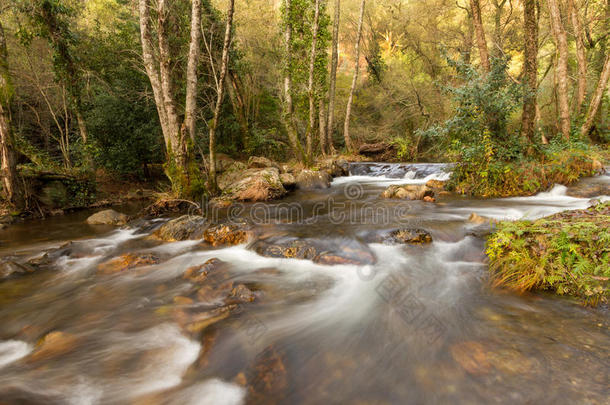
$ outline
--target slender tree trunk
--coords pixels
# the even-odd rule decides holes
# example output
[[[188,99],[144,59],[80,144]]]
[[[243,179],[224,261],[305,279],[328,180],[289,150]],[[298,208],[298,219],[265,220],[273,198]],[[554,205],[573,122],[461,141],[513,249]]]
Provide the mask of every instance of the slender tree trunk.
[[[197,96],[197,82],[198,84],[197,67],[200,59],[201,21],[201,0],[192,0],[191,20],[190,45],[187,66],[185,112],[184,124],[189,135],[191,141],[194,145],[196,133],[196,118]]]
[[[503,55],[504,53],[503,44],[502,21],[502,14],[505,4],[507,0],[494,0],[495,13],[494,14],[494,41],[495,45],[492,54],[497,55]]]
[[[169,151],[171,147],[171,140],[170,133],[165,105],[162,92],[160,75],[155,58],[152,40],[150,12],[150,0],[139,0],[140,26],[141,39],[143,55],[143,60],[146,72],[152,87],[155,103],[157,110],[166,148]]]
[[[218,192],[216,173],[215,139],[218,122],[220,115],[224,93],[224,85],[228,70],[229,56],[232,38],[232,32],[234,9],[234,0],[229,0],[229,7],[227,12],[227,16],[225,33],[220,74],[218,82],[217,97],[214,112],[214,116],[210,125],[209,132],[209,184],[208,184],[210,193],[215,194]]]
[[[594,121],[602,102],[604,91],[605,93],[610,77],[610,55],[606,55],[605,60],[600,78],[586,115],[585,122],[580,130],[583,135],[589,135],[590,132],[593,126]]]
[[[334,125],[335,103],[336,81],[338,62],[338,41],[339,33],[340,11],[340,0],[335,0],[335,9],[333,25],[332,44],[331,69],[330,70],[329,97],[328,111],[327,115],[328,119],[327,131],[326,131],[328,143],[329,151],[333,155],[335,152],[333,141]]]
[[[472,49],[474,41],[474,28],[472,16],[472,12],[468,12],[467,19],[467,30],[466,34],[464,38],[463,48],[464,48],[462,52],[465,63],[470,64],[471,62]]]
[[[574,3],[576,0],[567,0],[572,24],[574,31],[578,69],[578,77],[577,84],[578,82],[576,102],[574,110],[577,115],[579,115],[586,96],[587,78],[587,66],[586,51],[583,38],[583,33],[577,9]]]
[[[168,32],[168,16],[169,12],[166,5],[166,0],[158,0],[158,24],[157,28],[158,34],[161,88],[163,95],[164,106],[166,113],[171,149],[176,164],[180,169],[184,170],[186,165],[185,156],[185,151],[180,142],[180,129],[173,87],[170,62],[171,58],[170,54]]]
[[[360,13],[355,50],[355,68],[346,110],[346,115],[344,127],[344,135],[346,148],[349,154],[353,152],[353,146],[349,131],[351,111],[355,89],[356,88],[359,70],[360,48],[360,43],[362,36],[363,22],[365,7],[365,0],[362,0],[360,9]]]
[[[537,62],[538,46],[538,25],[535,0],[524,0],[524,69],[523,73],[525,88],[524,87],[525,94],[523,103],[522,122],[522,136],[530,141],[534,139],[536,116],[537,92],[537,72],[538,66]]]
[[[8,59],[8,55],[4,31],[0,23],[0,152],[2,185],[5,199],[11,204],[18,208],[23,208],[24,204],[23,195],[18,179],[15,156],[14,152],[13,139],[10,126],[10,118],[8,113],[8,109],[13,91],[9,72]]]
[[[326,126],[327,120],[324,99],[320,97],[318,109],[319,117],[319,135],[320,149],[323,156],[326,156],[327,152],[327,144],[326,146],[327,141]]]
[[[558,0],[548,0],[551,21],[551,25],[558,53],[557,72],[557,89],[560,124],[560,131],[565,139],[569,139],[570,131],[570,114],[569,105],[568,82],[568,49],[567,36],[562,21],[558,3]]]
[[[490,70],[489,54],[486,41],[484,28],[483,27],[481,12],[479,0],[470,0],[473,18],[473,23],[475,31],[475,35],[479,52],[481,62],[480,62],[484,72],[489,72]]]
[[[313,158],[313,134],[315,123],[315,113],[316,111],[314,85],[315,67],[315,62],[317,54],[317,44],[319,25],[320,4],[320,0],[315,0],[315,5],[314,18],[312,30],[312,40],[309,64],[308,91],[309,105],[309,118],[306,136],[306,150],[308,163],[311,163]]]
[[[292,66],[292,0],[284,0],[286,17],[284,38],[285,40],[285,63],[286,63],[284,75],[284,94],[283,111],[284,121],[290,142],[297,159],[303,163],[306,161],[305,154],[299,140],[294,117],[294,110],[292,94],[292,74],[291,70]]]

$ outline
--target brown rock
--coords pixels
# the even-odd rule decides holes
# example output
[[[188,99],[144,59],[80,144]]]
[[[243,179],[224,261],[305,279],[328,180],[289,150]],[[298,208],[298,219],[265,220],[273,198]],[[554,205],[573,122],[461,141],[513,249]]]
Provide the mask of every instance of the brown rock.
[[[432,189],[437,189],[441,190],[444,189],[445,183],[447,182],[435,179],[431,179],[426,182],[425,186]]]
[[[436,201],[434,197],[428,196],[424,196],[423,201],[425,202],[434,203]]]
[[[111,209],[107,209],[96,213],[87,218],[86,222],[91,225],[113,225],[118,226],[126,224],[129,218],[127,215],[118,212]]]
[[[100,264],[97,267],[99,273],[110,275],[115,273],[140,267],[154,265],[159,263],[161,259],[151,254],[125,254]]]
[[[475,375],[485,374],[490,371],[491,366],[487,359],[487,354],[482,344],[472,341],[460,342],[462,343],[455,344],[450,347],[450,352],[454,360],[469,373]]]
[[[384,198],[393,198],[413,200],[423,200],[426,196],[430,197],[434,197],[434,191],[424,185],[390,185],[386,190],[382,192],[381,197]]]
[[[255,300],[255,296],[253,292],[249,288],[242,284],[240,284],[233,289],[229,298],[231,302],[236,301],[236,303],[241,303],[252,302]]]
[[[237,305],[230,305],[224,307],[216,308],[212,310],[202,313],[200,313],[194,316],[191,321],[186,328],[189,332],[193,333],[197,333],[202,331],[207,328],[207,327],[227,318],[231,313],[231,312],[237,308]]]
[[[482,224],[490,224],[497,223],[497,220],[479,215],[475,213],[471,213],[468,219],[468,221],[472,223],[481,225]]]
[[[187,279],[193,282],[200,283],[204,282],[209,277],[210,273],[217,270],[226,263],[216,258],[213,258],[200,265],[196,266],[189,267],[184,273],[183,278]]]
[[[203,238],[206,242],[214,246],[225,245],[236,245],[246,243],[253,235],[253,231],[249,222],[245,221],[232,221],[211,226],[204,231]]]
[[[283,173],[281,174],[280,175],[280,180],[285,189],[289,190],[295,188],[297,183],[295,177],[290,173]]]
[[[393,231],[390,235],[393,240],[399,243],[412,244],[424,244],[431,243],[432,239],[431,235],[427,231],[420,229],[398,229],[400,230]]]
[[[49,333],[43,337],[32,354],[29,357],[28,361],[36,361],[45,360],[66,354],[74,349],[77,343],[77,337],[68,333],[59,331],[55,331]]]
[[[252,403],[263,403],[271,405],[282,402],[286,395],[288,387],[288,380],[287,371],[283,361],[283,354],[277,350],[273,346],[269,346],[255,358],[253,365],[251,365],[245,375],[248,387],[248,398],[252,400]],[[243,378],[238,378],[238,381],[243,380]]]

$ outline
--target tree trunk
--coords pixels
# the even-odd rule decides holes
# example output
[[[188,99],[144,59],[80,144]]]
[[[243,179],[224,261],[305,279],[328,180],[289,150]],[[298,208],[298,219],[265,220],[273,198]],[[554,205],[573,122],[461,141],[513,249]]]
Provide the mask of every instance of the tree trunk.
[[[505,4],[507,0],[494,0],[495,13],[494,14],[494,42],[495,46],[493,50],[492,54],[497,55],[503,55],[504,53],[503,44],[502,21],[502,14]]]
[[[480,5],[479,0],[470,0],[473,18],[473,23],[475,31],[475,34],[481,62],[480,62],[483,69],[486,73],[490,71],[489,53],[488,50],[485,36],[485,32],[483,26]]]
[[[154,99],[160,122],[166,148],[169,151],[171,147],[171,141],[166,110],[161,87],[161,81],[159,72],[155,58],[152,42],[150,11],[150,0],[139,0],[140,26],[143,60],[146,72],[152,87]]]
[[[294,109],[292,95],[292,74],[291,70],[292,64],[292,0],[285,0],[285,11],[286,15],[284,39],[285,39],[285,59],[286,65],[284,69],[284,95],[283,110],[284,122],[290,142],[296,157],[302,163],[306,162],[305,155],[299,139],[294,118]]]
[[[326,156],[327,152],[327,148],[326,144],[327,142],[326,125],[327,121],[326,112],[325,106],[323,98],[320,98],[319,103],[318,109],[319,117],[319,135],[320,149],[323,156]]]
[[[216,133],[216,129],[220,115],[224,93],[224,85],[227,74],[229,61],[229,55],[232,37],[232,30],[234,10],[234,0],[229,0],[229,7],[227,13],[227,17],[220,73],[217,91],[217,98],[214,111],[214,116],[210,125],[209,132],[209,183],[208,185],[210,193],[217,194],[218,190],[216,175],[215,137]]]
[[[557,75],[557,86],[558,104],[560,119],[560,131],[565,139],[569,139],[570,131],[570,115],[569,106],[568,83],[568,49],[567,36],[562,21],[558,3],[558,0],[548,0],[551,21],[551,25],[558,53],[558,58],[556,71]]]
[[[198,84],[197,67],[200,59],[201,17],[201,0],[192,0],[190,42],[189,53],[187,65],[185,112],[184,124],[189,135],[191,141],[194,145],[196,133],[196,117],[197,95],[197,82]]]
[[[537,72],[538,66],[537,62],[538,46],[538,25],[535,0],[524,0],[524,60],[523,73],[525,88],[522,117],[522,136],[530,141],[534,139],[536,116],[537,92]]]
[[[0,23],[0,154],[2,182],[4,197],[8,203],[18,208],[23,208],[24,204],[23,195],[18,179],[13,143],[12,133],[10,127],[10,118],[8,112],[8,108],[12,97],[13,91],[9,72],[7,47],[3,28]]]
[[[610,78],[610,55],[606,55],[606,56],[601,75],[593,97],[590,103],[588,111],[586,115],[585,122],[580,130],[583,135],[589,135],[596,117],[598,111],[602,102],[603,96]]]
[[[169,49],[168,26],[168,11],[166,5],[166,0],[158,0],[158,24],[157,28],[158,34],[160,75],[164,106],[166,112],[168,132],[171,148],[170,158],[173,157],[175,162],[179,169],[184,170],[186,165],[185,156],[185,151],[180,141],[180,130],[175,98],[173,91],[173,87],[170,63],[171,58]]]
[[[586,96],[587,76],[587,65],[586,52],[584,44],[582,28],[580,22],[577,9],[574,3],[575,0],[568,0],[568,6],[571,20],[574,31],[578,69],[578,82],[576,102],[574,110],[578,116],[580,113]]]
[[[312,162],[313,154],[313,134],[315,122],[315,113],[316,111],[314,85],[315,65],[315,61],[317,54],[317,44],[319,25],[320,0],[315,0],[315,7],[312,31],[312,40],[309,65],[308,89],[309,109],[309,118],[306,136],[306,150],[308,163]]]
[[[356,88],[359,70],[360,48],[360,43],[362,35],[364,13],[365,9],[365,0],[362,0],[360,9],[360,13],[355,50],[355,68],[346,110],[346,115],[344,127],[345,146],[349,154],[353,152],[353,146],[350,135],[349,130],[351,110],[353,102],[353,98],[355,89]]]
[[[335,0],[335,11],[333,24],[332,45],[331,67],[330,72],[329,95],[329,102],[327,115],[328,119],[327,131],[326,131],[329,150],[331,154],[335,153],[333,142],[334,124],[336,80],[338,63],[338,41],[339,33],[340,11],[340,0]]]
[[[467,12],[467,31],[464,37],[463,50],[462,49],[463,58],[465,63],[470,64],[471,62],[472,49],[474,41],[474,28],[472,14],[471,12]]]

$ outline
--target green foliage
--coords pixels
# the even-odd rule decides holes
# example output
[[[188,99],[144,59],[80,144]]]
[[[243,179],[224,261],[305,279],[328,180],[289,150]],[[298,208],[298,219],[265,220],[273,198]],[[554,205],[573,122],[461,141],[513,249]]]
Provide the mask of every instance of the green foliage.
[[[490,260],[490,270],[493,284],[518,291],[539,290],[550,290],[560,295],[576,296],[588,305],[596,305],[601,302],[607,302],[610,295],[610,203],[606,202],[582,211],[570,212],[535,221],[504,222],[499,224],[498,229],[488,240],[486,252]]]
[[[517,134],[509,133],[507,125],[510,115],[519,108],[523,93],[522,88],[510,80],[507,72],[509,59],[491,58],[491,71],[487,74],[480,73],[473,65],[446,57],[448,65],[456,71],[458,80],[463,84],[458,87],[445,86],[442,90],[450,95],[454,103],[454,116],[441,125],[434,126],[425,131],[419,131],[422,136],[433,139],[439,144],[448,149],[449,153],[460,161],[472,164],[479,164],[496,160],[515,160],[522,156],[524,148]]]

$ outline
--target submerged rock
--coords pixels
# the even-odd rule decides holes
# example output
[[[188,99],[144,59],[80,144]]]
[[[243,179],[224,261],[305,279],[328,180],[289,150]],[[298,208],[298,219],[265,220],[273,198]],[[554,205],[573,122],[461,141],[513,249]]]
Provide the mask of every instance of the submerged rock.
[[[264,351],[257,355],[252,364],[250,364],[246,371],[238,374],[235,378],[235,382],[243,386],[247,386],[248,392],[248,398],[254,403],[262,403],[271,405],[281,403],[285,400],[289,386],[287,369],[284,363],[284,355],[273,346],[268,346]]]
[[[224,307],[216,308],[212,310],[200,313],[194,315],[189,323],[186,327],[187,330],[192,333],[198,333],[202,331],[208,327],[218,322],[227,318],[231,315],[231,312],[237,308],[237,305],[229,305]]]
[[[424,185],[390,185],[386,190],[382,192],[381,197],[384,198],[394,198],[399,199],[418,200],[422,200],[426,197],[434,197],[434,191],[426,186]]]
[[[439,190],[444,190],[445,185],[446,183],[446,181],[439,180],[435,179],[431,179],[426,182],[425,186],[432,189]]]
[[[34,268],[26,264],[22,264],[10,259],[4,258],[0,263],[0,280],[8,278],[15,275],[21,275],[31,273],[35,271]]]
[[[98,265],[98,272],[105,274],[112,274],[136,268],[158,264],[161,260],[159,258],[151,254],[125,254]]]
[[[113,225],[118,226],[126,224],[129,218],[127,215],[123,214],[111,209],[107,209],[96,213],[87,218],[86,222],[91,225]]]
[[[224,184],[222,197],[227,199],[239,201],[267,201],[279,198],[285,195],[287,192],[282,183],[278,169],[274,167],[270,168],[258,169],[250,169],[237,173],[235,181]]]
[[[479,215],[475,213],[471,213],[468,219],[468,221],[474,224],[480,225],[485,224],[494,224],[498,222],[497,220]]]
[[[216,258],[213,258],[200,265],[196,266],[189,267],[185,272],[183,276],[186,279],[196,283],[201,283],[205,281],[211,273],[218,270],[227,264],[226,263]]]
[[[207,223],[206,219],[200,216],[185,215],[178,218],[171,220],[160,227],[153,235],[162,240],[170,242],[187,240],[190,239],[201,239],[206,228]]]
[[[331,175],[327,171],[323,170],[317,171],[307,169],[302,171],[297,175],[296,180],[296,184],[297,188],[306,190],[321,189],[329,188],[331,181]]]
[[[43,337],[32,354],[30,355],[28,360],[33,362],[43,360],[45,360],[66,354],[74,349],[77,343],[77,337],[68,333],[59,331],[55,331],[49,333]]]
[[[426,230],[415,228],[403,228],[390,231],[388,231],[366,234],[364,237],[365,241],[371,243],[398,244],[427,244],[432,242],[432,236]]]
[[[330,265],[344,264],[363,265],[373,264],[377,261],[374,254],[367,245],[355,240],[344,239],[338,240],[329,240],[303,239],[292,237],[271,237],[263,239],[258,239],[248,247],[263,257],[288,258],[311,260],[316,263]]]

